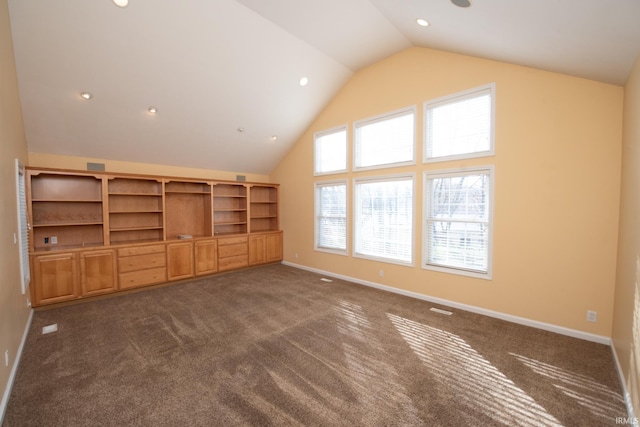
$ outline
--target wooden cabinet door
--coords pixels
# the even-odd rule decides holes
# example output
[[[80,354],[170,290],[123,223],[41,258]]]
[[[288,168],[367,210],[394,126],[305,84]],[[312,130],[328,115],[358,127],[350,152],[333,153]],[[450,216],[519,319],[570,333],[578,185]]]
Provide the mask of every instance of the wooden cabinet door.
[[[178,243],[172,243],[167,245],[167,270],[168,280],[176,280],[188,278],[194,276],[194,267],[193,246],[192,242],[180,242]]]
[[[255,265],[265,263],[266,261],[265,235],[253,235],[249,237],[249,265]]]
[[[195,275],[201,275],[210,274],[215,272],[218,270],[217,261],[217,240],[205,240],[195,242]]]
[[[117,278],[115,258],[113,250],[97,251],[85,252],[80,254],[81,285],[82,295],[87,296],[109,293],[117,290]]]
[[[34,306],[71,300],[78,298],[78,279],[77,254],[71,253],[58,253],[60,254],[40,255],[33,257],[34,282],[34,298]]]
[[[265,245],[266,249],[266,262],[270,262],[281,261],[283,258],[283,243],[282,232],[278,232],[274,233],[266,234],[266,241]]]

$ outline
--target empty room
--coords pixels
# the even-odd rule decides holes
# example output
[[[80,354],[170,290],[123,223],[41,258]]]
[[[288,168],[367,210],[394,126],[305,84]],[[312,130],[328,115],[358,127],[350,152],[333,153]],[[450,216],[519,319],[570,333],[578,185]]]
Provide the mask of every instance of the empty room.
[[[336,2],[301,0],[61,0],[0,0],[0,397],[0,426],[348,425],[367,426],[590,426],[639,425],[640,391],[640,50],[639,1],[367,0]]]

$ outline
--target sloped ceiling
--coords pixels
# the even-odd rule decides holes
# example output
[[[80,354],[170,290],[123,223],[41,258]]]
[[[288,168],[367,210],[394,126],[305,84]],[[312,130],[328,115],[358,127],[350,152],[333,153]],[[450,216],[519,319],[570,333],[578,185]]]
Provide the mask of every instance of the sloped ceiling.
[[[47,153],[262,174],[268,174],[341,87],[356,71],[411,46],[423,46],[545,69],[623,86],[640,48],[640,0],[472,0],[472,6],[463,10],[447,0],[131,0],[125,9],[108,0],[8,0],[25,128],[30,152]],[[416,18],[425,18],[432,24],[425,28],[415,25]],[[79,96],[83,90],[93,93],[89,102]],[[307,87],[298,85],[301,77],[309,78]],[[146,111],[151,105],[159,109],[155,115]]]

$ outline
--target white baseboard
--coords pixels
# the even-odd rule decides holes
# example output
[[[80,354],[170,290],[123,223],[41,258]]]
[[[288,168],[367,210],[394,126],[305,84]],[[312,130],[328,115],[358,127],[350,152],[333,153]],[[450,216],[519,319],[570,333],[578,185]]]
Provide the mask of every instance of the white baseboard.
[[[453,301],[430,296],[385,285],[309,267],[285,261],[281,264],[296,268],[328,276],[398,294],[454,308],[487,316],[552,332],[572,337],[594,342],[611,346],[611,341],[610,337],[598,335],[524,318],[490,310]]]
[[[14,360],[10,375],[0,404],[0,425],[2,425],[6,409],[12,389],[15,378],[21,358],[23,350],[28,335],[34,312],[31,308],[27,323],[24,330],[21,342],[18,349],[16,356]]]
[[[611,349],[619,378],[622,389],[624,400],[626,405],[629,418],[634,420],[636,419],[632,401],[626,385],[626,382],[623,373],[615,347],[612,342]]]

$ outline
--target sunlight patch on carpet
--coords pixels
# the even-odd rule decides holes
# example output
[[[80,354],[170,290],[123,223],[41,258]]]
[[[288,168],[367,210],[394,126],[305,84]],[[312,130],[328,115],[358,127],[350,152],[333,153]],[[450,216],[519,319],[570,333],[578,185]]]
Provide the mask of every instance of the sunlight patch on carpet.
[[[481,412],[499,422],[514,426],[532,427],[561,426],[560,422],[550,414],[529,395],[517,386],[458,335],[395,315],[387,313],[388,317],[417,356],[429,367],[436,378],[453,389],[458,395],[461,403]]]
[[[595,415],[601,417],[609,423],[616,418],[626,414],[619,414],[619,407],[612,402],[623,402],[619,394],[593,379],[584,375],[573,373],[561,368],[517,354],[509,353],[534,372],[551,380],[556,388],[566,395],[573,398],[579,404],[584,407]]]

